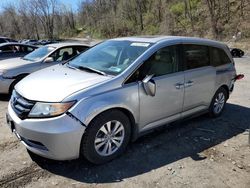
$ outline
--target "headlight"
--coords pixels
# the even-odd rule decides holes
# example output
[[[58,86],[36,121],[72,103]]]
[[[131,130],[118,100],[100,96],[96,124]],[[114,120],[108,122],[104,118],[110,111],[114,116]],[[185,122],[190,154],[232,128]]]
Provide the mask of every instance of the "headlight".
[[[53,117],[58,116],[64,113],[72,107],[75,103],[75,101],[71,102],[59,103],[45,103],[37,102],[32,109],[29,114],[28,117],[35,118],[42,117],[40,118],[47,117]]]

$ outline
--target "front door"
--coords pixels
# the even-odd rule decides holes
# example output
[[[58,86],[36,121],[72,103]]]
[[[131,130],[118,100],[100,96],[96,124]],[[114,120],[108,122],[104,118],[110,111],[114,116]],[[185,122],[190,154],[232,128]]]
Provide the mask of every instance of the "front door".
[[[165,47],[159,50],[152,55],[138,70],[137,75],[138,73],[141,81],[147,75],[154,75],[152,79],[156,86],[156,91],[155,96],[148,95],[145,91],[142,82],[139,82],[140,118],[140,128],[143,130],[147,130],[157,126],[162,125],[169,122],[174,120],[180,118],[182,110],[184,93],[184,75],[181,69],[179,61],[179,46],[178,45],[172,46]]]

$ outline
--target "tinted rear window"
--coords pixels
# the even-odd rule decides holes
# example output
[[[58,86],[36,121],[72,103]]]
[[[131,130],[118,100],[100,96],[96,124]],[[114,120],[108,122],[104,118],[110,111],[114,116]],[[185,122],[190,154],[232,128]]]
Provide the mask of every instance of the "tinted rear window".
[[[207,66],[209,66],[209,49],[207,46],[197,45],[189,44],[185,44],[184,47],[184,53],[186,65],[187,70],[188,69],[193,69],[202,67]]]
[[[4,52],[12,52],[12,50],[11,46],[4,46],[0,48],[1,51]]]
[[[5,43],[7,41],[5,40],[0,38],[0,43]]]
[[[76,49],[78,52],[86,51],[89,47],[81,46],[77,46]]]
[[[212,66],[216,66],[214,67],[226,64],[231,63],[231,61],[227,54],[226,54],[224,50],[217,48],[211,47],[211,62]]]

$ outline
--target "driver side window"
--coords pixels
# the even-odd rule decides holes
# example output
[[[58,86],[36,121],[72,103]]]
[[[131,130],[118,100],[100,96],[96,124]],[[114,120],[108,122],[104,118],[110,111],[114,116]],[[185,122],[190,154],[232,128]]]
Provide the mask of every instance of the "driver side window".
[[[179,54],[178,45],[174,45],[176,46],[171,46],[165,47],[157,51],[146,61],[142,64],[129,79],[127,82],[128,83],[139,81],[143,80],[147,75],[154,75],[154,77],[162,76],[165,75],[177,72],[179,71]]]
[[[65,61],[71,58],[73,54],[73,50],[72,47],[65,47],[67,48],[62,48],[58,50],[49,56],[53,58],[53,61],[57,62],[64,61]]]

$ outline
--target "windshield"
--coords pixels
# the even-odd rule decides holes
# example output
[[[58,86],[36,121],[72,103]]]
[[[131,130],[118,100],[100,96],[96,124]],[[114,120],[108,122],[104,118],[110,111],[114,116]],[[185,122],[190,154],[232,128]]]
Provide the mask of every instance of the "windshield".
[[[47,46],[43,46],[45,47],[41,47],[25,56],[24,57],[23,59],[31,61],[37,61],[41,59],[54,50],[55,50],[55,47]]]
[[[128,66],[144,52],[153,44],[150,43],[142,42],[120,41],[106,41],[94,47],[83,53],[69,62],[69,65],[77,68],[86,67],[93,69],[112,75],[117,75],[124,71]]]

